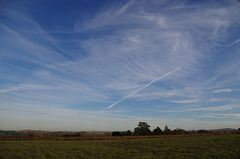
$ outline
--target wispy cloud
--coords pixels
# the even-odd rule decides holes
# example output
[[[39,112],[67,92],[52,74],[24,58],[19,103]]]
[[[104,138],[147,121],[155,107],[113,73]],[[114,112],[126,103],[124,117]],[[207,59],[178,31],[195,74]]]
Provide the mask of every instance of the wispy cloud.
[[[152,108],[152,112],[164,113],[178,112],[182,114],[194,112],[202,113],[208,111],[224,111],[239,110],[238,102],[240,71],[240,61],[238,49],[239,39],[238,35],[240,23],[236,17],[240,17],[239,1],[222,1],[218,3],[211,1],[204,3],[184,1],[140,1],[132,0],[125,2],[112,2],[106,5],[100,5],[98,9],[89,9],[91,13],[78,16],[69,12],[64,13],[69,21],[61,21],[60,30],[54,28],[48,16],[44,16],[48,21],[48,23],[34,14],[36,8],[21,6],[21,2],[15,4],[19,7],[6,7],[0,13],[3,20],[0,26],[0,98],[1,103],[0,110],[6,108],[2,105],[6,104],[10,107],[19,103],[28,104],[33,103],[36,107],[47,106],[54,110],[60,107],[65,109],[57,111],[68,111],[70,115],[74,110],[98,112],[103,109],[108,109],[105,113],[112,117],[117,114],[123,116],[115,120],[123,121],[124,116],[135,116],[145,119],[155,114],[142,114],[142,110]],[[118,103],[123,112],[116,107],[112,107]],[[164,110],[160,110],[156,105],[164,106]],[[126,103],[120,102],[131,97]],[[92,120],[97,120],[92,112]],[[21,105],[22,109],[28,106]],[[10,115],[12,110],[7,110]],[[176,70],[180,65],[181,69]],[[102,122],[108,119],[103,118]]]
[[[216,106],[208,107],[203,107],[189,108],[173,109],[164,110],[152,109],[143,109],[146,110],[160,112],[170,112],[168,113],[173,112],[171,113],[178,112],[186,112],[201,111],[223,111],[235,109],[240,108],[240,105],[224,105],[220,106]]]
[[[221,89],[213,91],[215,93],[219,93],[232,92],[232,89]]]
[[[0,93],[6,93],[22,90],[45,90],[50,88],[49,86],[37,85],[27,84],[23,84],[21,85],[12,87],[4,89],[2,89],[1,88]]]
[[[229,118],[236,119],[240,119],[240,114],[236,113],[229,114],[227,113],[217,114],[219,113],[208,113],[208,115],[204,115],[200,117],[211,118]]]
[[[116,102],[112,104],[106,108],[104,110],[112,108],[114,106],[120,102],[130,97],[143,89],[149,86],[153,83],[169,75],[173,73],[182,67],[179,67],[175,69],[174,70],[167,73],[153,80],[147,84],[142,87],[131,93],[125,97],[124,97]]]
[[[239,101],[240,100],[232,98],[226,97],[228,98],[224,97],[220,97],[218,98],[209,98],[208,102],[233,102],[238,103]]]
[[[170,101],[170,102],[182,104],[195,103],[199,101],[198,99],[194,99],[190,100],[174,100]]]

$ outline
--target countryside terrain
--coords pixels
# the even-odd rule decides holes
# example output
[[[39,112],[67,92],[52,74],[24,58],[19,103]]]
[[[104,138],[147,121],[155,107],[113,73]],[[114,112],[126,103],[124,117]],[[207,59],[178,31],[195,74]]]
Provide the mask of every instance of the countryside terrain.
[[[240,159],[240,134],[234,133],[222,133],[220,134],[211,134],[179,135],[169,135],[147,136],[136,136],[98,137],[78,140],[76,139],[81,137],[75,137],[75,140],[62,140],[59,138],[52,138],[53,140],[47,140],[43,138],[28,138],[28,140],[0,140],[0,159],[14,159],[16,158],[21,159],[35,158],[42,159],[49,158],[58,159],[60,158],[65,159],[69,158],[73,159],[86,158],[102,158],[106,159],[117,158],[123,159],[128,158],[157,158],[197,158],[213,158]],[[67,137],[63,138],[67,139]]]

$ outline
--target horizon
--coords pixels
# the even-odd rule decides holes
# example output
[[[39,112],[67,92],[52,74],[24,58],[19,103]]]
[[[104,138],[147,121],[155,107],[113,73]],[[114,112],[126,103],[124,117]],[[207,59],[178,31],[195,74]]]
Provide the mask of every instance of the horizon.
[[[20,130],[22,129],[16,130],[4,130],[0,129],[0,131],[27,131],[25,132],[30,131],[35,131],[50,132],[112,132],[117,131],[122,132],[127,131],[129,130],[82,130],[76,131],[72,130],[74,131],[68,130],[38,130],[30,129],[26,129]],[[209,131],[220,130],[230,129],[236,131],[238,131],[239,128],[218,128],[216,129],[189,129],[187,130],[183,129],[185,131],[194,131],[205,130]],[[163,130],[165,129],[158,126],[156,127],[151,127],[151,125],[149,129],[152,131],[156,128],[158,127],[162,130]],[[180,129],[182,128],[172,128],[174,129],[169,129],[172,131],[176,129]],[[134,128],[132,129],[128,129],[132,132],[134,132]]]
[[[101,1],[93,0],[40,0],[34,1],[16,0],[0,1],[0,130],[23,130],[27,129],[40,130],[109,131],[118,130],[132,130],[139,121],[145,121],[153,128],[158,126],[163,129],[166,124],[171,129],[180,128],[187,130],[226,128],[239,128],[240,114],[240,31],[240,2],[236,0],[204,1],[188,0],[184,1],[169,1],[125,0],[120,2],[115,0],[105,0]]]

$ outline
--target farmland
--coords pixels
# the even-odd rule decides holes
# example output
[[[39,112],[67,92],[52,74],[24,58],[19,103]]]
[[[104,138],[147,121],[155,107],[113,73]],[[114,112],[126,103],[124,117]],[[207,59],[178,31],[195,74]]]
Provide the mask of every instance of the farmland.
[[[31,138],[34,140],[25,140],[21,141],[17,140],[0,140],[0,159],[19,158],[37,158],[41,159],[48,158],[232,158],[240,158],[240,134],[224,134],[222,135],[207,135],[185,136],[187,135],[179,136],[161,136],[152,138],[147,136],[143,137],[115,137],[91,139],[71,140],[67,141],[59,140],[61,138],[55,138],[55,140],[40,140],[40,138]]]

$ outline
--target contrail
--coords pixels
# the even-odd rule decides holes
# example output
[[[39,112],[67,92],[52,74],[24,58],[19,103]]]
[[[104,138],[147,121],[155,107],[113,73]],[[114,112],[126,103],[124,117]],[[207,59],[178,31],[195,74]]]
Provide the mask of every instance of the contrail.
[[[108,108],[103,109],[103,111],[111,108],[120,102],[135,94],[143,89],[147,87],[153,83],[169,75],[173,73],[182,67],[179,67],[175,69],[174,70],[167,73],[153,80],[147,84],[133,92],[119,100],[107,107]]]
[[[231,46],[236,44],[240,42],[240,39],[237,40],[226,46],[218,51],[219,52],[220,52],[228,48],[228,47],[232,47]]]

